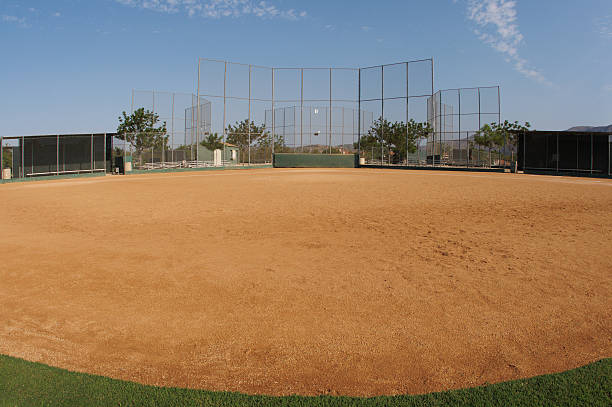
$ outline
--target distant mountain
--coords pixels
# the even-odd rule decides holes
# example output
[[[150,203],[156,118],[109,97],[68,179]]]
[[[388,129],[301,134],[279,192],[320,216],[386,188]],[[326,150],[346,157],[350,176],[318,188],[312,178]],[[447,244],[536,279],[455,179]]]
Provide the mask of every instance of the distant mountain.
[[[576,126],[569,129],[567,131],[588,132],[612,132],[612,125],[607,125],[609,126]]]

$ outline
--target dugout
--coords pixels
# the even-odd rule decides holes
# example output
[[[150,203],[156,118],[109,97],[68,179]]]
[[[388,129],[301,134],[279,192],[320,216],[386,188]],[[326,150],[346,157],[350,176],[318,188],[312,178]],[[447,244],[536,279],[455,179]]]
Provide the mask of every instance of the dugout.
[[[612,177],[612,133],[604,132],[545,131],[530,131],[517,134],[517,161],[518,170],[527,173],[558,175],[586,176],[601,177]]]
[[[94,133],[86,134],[39,135],[0,138],[0,174],[3,174],[3,178],[8,178],[9,173],[4,170],[10,168],[10,178],[26,178],[43,176],[64,175],[87,173],[105,173],[111,171],[112,140],[116,133]]]

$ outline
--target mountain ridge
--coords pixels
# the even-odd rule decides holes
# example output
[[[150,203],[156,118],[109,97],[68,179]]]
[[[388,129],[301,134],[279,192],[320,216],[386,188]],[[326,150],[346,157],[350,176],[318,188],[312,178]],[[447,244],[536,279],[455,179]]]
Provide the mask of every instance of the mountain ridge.
[[[591,132],[612,132],[612,123],[611,125],[605,126],[575,126],[568,129],[567,131]]]

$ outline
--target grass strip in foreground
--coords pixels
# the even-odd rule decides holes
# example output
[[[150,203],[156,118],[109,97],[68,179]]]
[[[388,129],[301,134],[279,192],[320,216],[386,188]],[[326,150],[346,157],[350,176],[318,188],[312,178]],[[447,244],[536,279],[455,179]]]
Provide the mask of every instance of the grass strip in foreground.
[[[604,359],[589,365],[558,374],[554,374],[467,389],[411,396],[384,396],[368,398],[321,396],[314,397],[294,396],[279,397],[248,395],[235,393],[148,386],[92,375],[73,372],[11,357],[0,355],[0,406],[203,406],[444,406],[452,405],[537,406],[547,405],[590,406],[612,406],[612,359]]]

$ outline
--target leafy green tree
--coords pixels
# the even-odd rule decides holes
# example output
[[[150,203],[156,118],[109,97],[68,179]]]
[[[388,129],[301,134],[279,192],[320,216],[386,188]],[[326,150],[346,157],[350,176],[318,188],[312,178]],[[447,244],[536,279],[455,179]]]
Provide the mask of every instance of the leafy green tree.
[[[5,148],[3,152],[2,167],[5,168],[12,168],[12,148]]]
[[[210,134],[203,139],[200,143],[201,146],[203,146],[209,150],[212,151],[223,148],[223,143],[222,136],[220,136],[216,133],[212,134]]]
[[[489,166],[491,166],[491,149],[495,147],[499,149],[506,145],[516,146],[517,134],[520,132],[528,131],[531,123],[527,122],[523,125],[519,124],[518,120],[512,123],[506,120],[502,123],[493,123],[483,125],[479,131],[475,134],[474,139],[475,144],[482,146],[487,148],[489,153]]]
[[[517,134],[523,132],[527,132],[531,126],[529,122],[525,122],[522,126],[518,121],[512,122],[505,120],[502,124],[492,123],[491,125],[492,129],[501,136],[504,143],[509,145],[516,146]]]
[[[119,119],[119,125],[117,129],[117,138],[124,140],[131,144],[138,156],[143,151],[150,148],[159,149],[163,149],[167,146],[168,138],[166,126],[166,122],[159,123],[159,115],[143,108],[139,108],[129,115],[124,111]]]
[[[264,150],[268,150],[272,148],[272,140],[270,136],[270,133],[266,132],[263,136],[258,139],[256,146],[259,149]],[[278,153],[285,152],[289,150],[286,144],[286,142],[283,136],[277,134],[274,138],[274,152]]]
[[[489,157],[489,167],[491,167],[491,150],[494,146],[498,145],[504,142],[500,135],[496,132],[490,124],[486,124],[481,127],[479,131],[475,133],[474,138],[474,144],[484,147],[488,149]]]
[[[264,125],[258,126],[248,119],[246,119],[240,122],[236,122],[235,125],[228,125],[227,129],[227,142],[236,145],[242,155],[247,153],[249,146],[253,147],[258,145],[262,138],[266,137],[265,127]],[[241,157],[241,161],[245,161],[245,157]]]
[[[393,123],[381,117],[375,121],[366,135],[361,137],[360,144],[361,149],[366,151],[374,149],[383,149],[389,152],[392,162],[399,162],[402,157],[407,157],[407,153],[415,153],[418,148],[418,144],[419,140],[427,137],[432,131],[431,126],[427,123],[420,123],[416,122],[412,119],[406,123],[399,121]],[[355,148],[359,147],[356,142]]]

